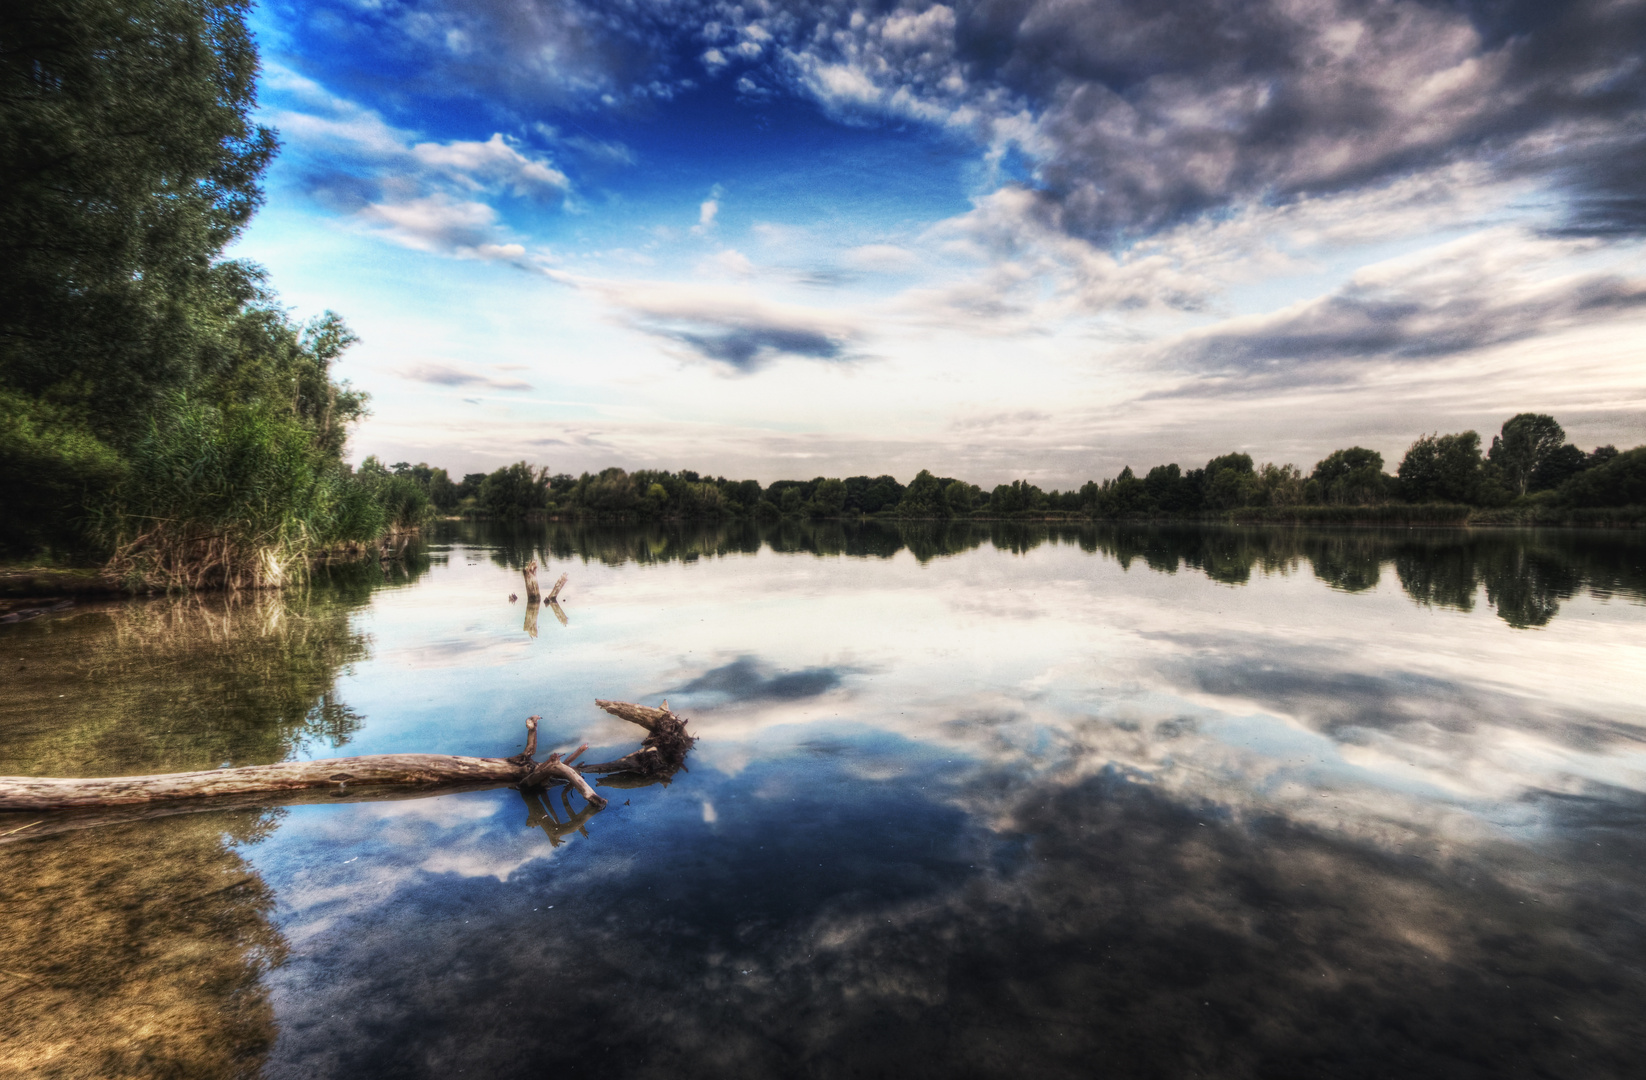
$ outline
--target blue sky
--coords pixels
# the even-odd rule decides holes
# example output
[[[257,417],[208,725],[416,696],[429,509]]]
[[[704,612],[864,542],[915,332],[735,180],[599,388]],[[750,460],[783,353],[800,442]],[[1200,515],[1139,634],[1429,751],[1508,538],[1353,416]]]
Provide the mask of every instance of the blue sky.
[[[343,0],[265,4],[252,14],[263,56],[262,113],[284,145],[267,178],[267,204],[233,253],[262,263],[298,316],[336,309],[363,338],[339,369],[374,398],[351,452],[477,471],[524,458],[559,471],[662,466],[761,479],[932,470],[989,485],[1019,477],[1058,487],[1171,460],[1190,466],[1232,449],[1307,469],[1332,448],[1362,443],[1395,460],[1417,434],[1473,427],[1487,434],[1515,411],[1552,411],[1581,446],[1646,442],[1646,191],[1646,3],[1401,0],[995,0],[975,4],[535,0]]]

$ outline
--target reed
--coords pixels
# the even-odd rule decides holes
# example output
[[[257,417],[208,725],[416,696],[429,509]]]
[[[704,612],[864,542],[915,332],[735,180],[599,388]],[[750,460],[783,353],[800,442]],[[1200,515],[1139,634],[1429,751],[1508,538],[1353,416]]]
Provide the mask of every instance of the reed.
[[[406,492],[400,478],[353,472],[316,446],[312,431],[296,418],[259,405],[211,405],[179,396],[160,409],[128,452],[125,473],[96,517],[97,530],[112,551],[106,572],[129,585],[154,589],[274,588],[303,577],[316,554],[335,549],[365,550],[393,530],[414,529],[428,512],[428,500]]]

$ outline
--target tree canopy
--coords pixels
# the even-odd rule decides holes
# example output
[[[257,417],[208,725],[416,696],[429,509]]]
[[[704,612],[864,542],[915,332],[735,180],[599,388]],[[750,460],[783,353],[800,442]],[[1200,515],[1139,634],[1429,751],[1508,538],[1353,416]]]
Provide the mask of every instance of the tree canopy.
[[[110,567],[185,583],[226,583],[265,576],[319,546],[367,543],[387,529],[413,524],[429,502],[424,486],[407,486],[381,466],[356,475],[342,460],[350,425],[365,413],[366,396],[332,377],[333,365],[356,338],[332,312],[301,324],[286,315],[260,268],[220,257],[262,201],[260,177],[278,147],[273,132],[252,120],[259,59],[239,0],[19,0],[0,7],[0,490],[9,510],[0,526],[0,548],[14,555],[51,551],[114,557]]]

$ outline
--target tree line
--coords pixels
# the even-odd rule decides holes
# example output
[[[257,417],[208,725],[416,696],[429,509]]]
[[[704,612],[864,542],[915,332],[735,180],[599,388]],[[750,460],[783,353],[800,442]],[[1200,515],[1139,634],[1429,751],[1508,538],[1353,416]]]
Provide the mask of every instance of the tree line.
[[[753,518],[760,520],[886,516],[910,519],[1076,517],[1093,519],[1190,518],[1258,508],[1319,507],[1429,507],[1559,509],[1638,507],[1646,504],[1646,446],[1623,452],[1606,445],[1586,453],[1565,440],[1564,429],[1549,415],[1525,413],[1507,419],[1486,450],[1477,432],[1423,435],[1412,443],[1393,474],[1386,472],[1382,454],[1359,446],[1336,450],[1318,462],[1306,476],[1292,464],[1256,463],[1248,453],[1229,453],[1187,471],[1175,463],[1155,466],[1139,477],[1129,465],[1114,477],[1064,491],[1043,489],[1024,479],[987,488],[922,470],[905,486],[889,475],[776,481],[770,485],[682,471],[607,469],[574,477],[522,462],[452,481],[444,469],[400,462],[390,472],[417,482],[439,512],[497,517],[554,516],[606,518],[619,520]]]
[[[63,0],[0,7],[0,507],[0,556],[99,563],[134,583],[192,585],[265,584],[299,572],[315,552],[365,546],[419,522],[431,506],[426,488],[385,468],[350,468],[343,455],[349,427],[366,412],[367,395],[332,377],[332,365],[356,338],[334,313],[301,323],[289,317],[260,267],[222,256],[262,202],[261,176],[278,148],[275,132],[253,121],[258,58],[243,0]]]

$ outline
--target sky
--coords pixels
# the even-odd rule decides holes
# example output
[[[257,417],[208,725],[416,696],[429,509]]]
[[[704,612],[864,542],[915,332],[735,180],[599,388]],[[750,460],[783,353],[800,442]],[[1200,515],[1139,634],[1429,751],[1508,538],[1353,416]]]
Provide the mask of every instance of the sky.
[[[297,318],[337,310],[362,338],[335,371],[373,395],[350,454],[441,465],[457,476],[525,459],[556,472],[667,467],[756,480],[891,473],[906,483],[921,467],[987,486],[1020,478],[1059,488],[1175,460],[1187,469],[1231,450],[1304,469],[1344,445],[1379,449],[1391,471],[1416,436],[1474,428],[1487,438],[1518,411],[1551,412],[1580,447],[1646,443],[1646,0],[994,0],[959,4],[660,0],[271,0],[250,16],[262,53],[260,121],[277,130],[283,149],[266,177],[266,205],[230,254],[260,263]]]

